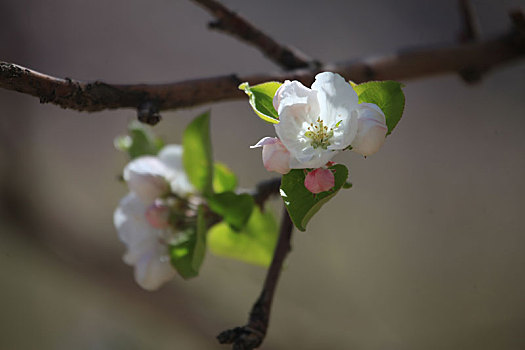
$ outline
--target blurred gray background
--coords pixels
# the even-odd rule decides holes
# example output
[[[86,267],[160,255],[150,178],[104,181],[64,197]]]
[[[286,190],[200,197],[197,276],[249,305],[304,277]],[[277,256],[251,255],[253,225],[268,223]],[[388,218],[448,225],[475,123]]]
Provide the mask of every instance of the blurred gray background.
[[[405,82],[407,102],[404,117],[379,153],[365,160],[348,152],[335,159],[349,165],[353,189],[339,193],[311,222],[306,233],[297,232],[277,293],[269,333],[263,349],[525,349],[525,225],[523,220],[525,205],[525,61],[491,71],[479,85],[467,86],[455,74]],[[224,329],[243,324],[264,279],[264,269],[208,255],[199,277],[188,282],[178,278],[156,293],[143,292],[133,281],[131,268],[122,263],[123,248],[112,225],[113,210],[127,189],[115,180],[125,163],[125,157],[113,149],[113,137],[124,132],[135,111],[123,110],[86,114],[41,104],[35,98],[0,89],[0,183],[2,188],[0,226],[0,349],[227,349],[216,344],[215,335]],[[207,30],[208,14],[188,1],[152,0],[148,1],[2,0],[0,8],[0,58],[55,76],[122,83],[163,82],[233,73],[245,74],[279,70],[265,58],[257,51],[225,35]],[[326,63],[373,54],[389,54],[400,48],[455,42],[460,28],[456,1],[250,1],[230,0],[224,2],[283,43],[289,44]],[[242,186],[251,187],[258,181],[272,176],[262,166],[260,151],[247,148],[263,136],[273,136],[273,128],[255,117],[245,100],[164,113],[164,119],[154,130],[172,143],[180,142],[182,129],[195,115],[211,107],[215,158],[230,165],[239,174]],[[525,5],[524,1],[479,1],[474,1],[485,38],[509,28],[507,10]]]

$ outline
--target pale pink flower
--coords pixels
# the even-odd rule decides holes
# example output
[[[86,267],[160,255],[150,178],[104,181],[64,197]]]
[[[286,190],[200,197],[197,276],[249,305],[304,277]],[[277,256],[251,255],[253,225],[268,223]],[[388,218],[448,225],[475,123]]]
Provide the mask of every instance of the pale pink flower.
[[[149,290],[155,290],[174,277],[176,273],[175,269],[171,266],[168,245],[170,241],[177,233],[169,224],[170,209],[158,199],[172,192],[180,197],[185,197],[194,191],[184,171],[182,164],[182,146],[176,145],[168,145],[161,150],[157,157],[151,156],[138,157],[130,162],[124,169],[124,178],[128,185],[130,192],[120,202],[114,214],[114,223],[120,239],[126,246],[127,250],[123,258],[126,263],[134,266],[134,274],[136,282],[143,288]]]

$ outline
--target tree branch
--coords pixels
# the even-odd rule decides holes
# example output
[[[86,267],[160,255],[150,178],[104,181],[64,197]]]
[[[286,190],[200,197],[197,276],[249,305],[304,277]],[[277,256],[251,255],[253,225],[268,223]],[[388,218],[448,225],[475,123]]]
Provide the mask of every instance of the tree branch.
[[[262,343],[267,332],[273,298],[277,284],[282,268],[283,263],[287,255],[291,250],[291,240],[293,228],[293,224],[285,207],[281,222],[279,238],[275,250],[272,262],[266,276],[261,293],[251,310],[248,323],[244,326],[224,331],[217,336],[218,339],[221,344],[233,344],[233,350],[251,350],[259,347]]]
[[[239,39],[257,48],[267,57],[285,70],[290,70],[309,67],[318,64],[299,52],[295,49],[282,45],[277,42],[269,36],[258,29],[242,17],[229,9],[216,0],[192,0],[209,12],[217,20],[209,23],[209,28],[222,31]]]
[[[480,39],[480,28],[478,19],[475,13],[475,9],[470,0],[459,0],[458,2],[461,21],[461,30],[459,34],[459,40],[461,43],[474,42]],[[460,77],[467,83],[474,83],[480,81],[484,72],[475,67],[465,67],[459,71]]]
[[[253,197],[255,204],[262,208],[264,204],[270,197],[274,195],[278,195],[281,183],[281,177],[276,177],[271,179],[262,181],[257,184],[254,190],[247,192]]]
[[[525,26],[522,12],[514,12],[512,16],[515,26],[506,34],[493,39],[431,48],[421,48],[400,51],[394,54],[351,61],[345,63],[326,65],[316,70],[296,70],[284,73],[241,76],[229,75],[164,84],[132,84],[128,85],[112,84],[97,81],[88,83],[69,79],[62,79],[50,76],[10,63],[0,62],[0,87],[38,97],[42,103],[53,103],[65,108],[91,112],[107,109],[128,108],[137,108],[149,102],[153,103],[157,111],[197,106],[207,103],[245,98],[245,94],[236,88],[244,81],[254,84],[271,81],[298,80],[309,86],[314,80],[315,75],[321,71],[332,71],[356,82],[372,80],[404,80],[448,73],[456,73],[471,69],[484,72],[492,68],[521,59],[525,56]]]

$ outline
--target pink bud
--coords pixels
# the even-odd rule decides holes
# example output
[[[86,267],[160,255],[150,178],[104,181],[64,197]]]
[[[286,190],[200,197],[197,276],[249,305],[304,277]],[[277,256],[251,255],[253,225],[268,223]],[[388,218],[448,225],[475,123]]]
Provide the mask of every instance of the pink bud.
[[[169,222],[170,208],[164,203],[160,200],[156,200],[146,211],[145,216],[149,224],[153,227],[159,229],[164,229],[169,227]]]
[[[269,171],[274,171],[283,174],[287,174],[290,170],[290,154],[288,150],[282,143],[278,138],[265,137],[255,145],[250,148],[263,147],[262,155],[264,167]]]
[[[335,186],[335,179],[334,175],[330,169],[322,168],[317,168],[307,174],[305,178],[304,184],[307,189],[311,192],[315,194],[322,192],[327,191],[331,189]]]

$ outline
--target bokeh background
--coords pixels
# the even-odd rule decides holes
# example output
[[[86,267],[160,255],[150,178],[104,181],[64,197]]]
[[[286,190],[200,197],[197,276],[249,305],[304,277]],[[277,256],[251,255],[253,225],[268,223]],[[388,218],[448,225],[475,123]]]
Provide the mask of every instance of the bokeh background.
[[[379,153],[365,160],[350,152],[336,158],[349,166],[354,187],[337,195],[311,222],[306,233],[298,232],[277,292],[269,334],[262,349],[525,349],[525,224],[522,216],[525,208],[525,61],[491,71],[479,85],[467,86],[455,75],[431,77],[406,82],[407,102],[404,117]],[[0,349],[226,349],[215,342],[217,332],[243,323],[264,279],[264,269],[208,255],[199,277],[188,282],[178,278],[157,292],[144,292],[133,282],[132,269],[120,260],[124,250],[112,225],[113,210],[127,189],[115,180],[125,163],[125,157],[113,149],[114,136],[125,133],[128,122],[136,117],[133,110],[108,111],[92,114],[64,110],[18,93],[0,90],[0,210]],[[279,70],[254,49],[230,37],[206,29],[211,16],[188,1],[2,0],[0,14],[0,59],[60,77],[121,83],[173,81],[232,73],[246,74]],[[460,24],[456,1],[253,1],[227,0],[227,4],[275,38],[327,63],[374,54],[387,54],[401,48],[457,41]],[[164,119],[154,130],[172,143],[180,142],[182,129],[195,115],[211,107],[215,158],[230,165],[239,174],[242,187],[273,176],[263,169],[259,151],[247,148],[263,136],[273,135],[273,128],[255,117],[245,100],[163,113]],[[524,1],[474,1],[484,38],[509,29],[507,10],[525,5]]]

